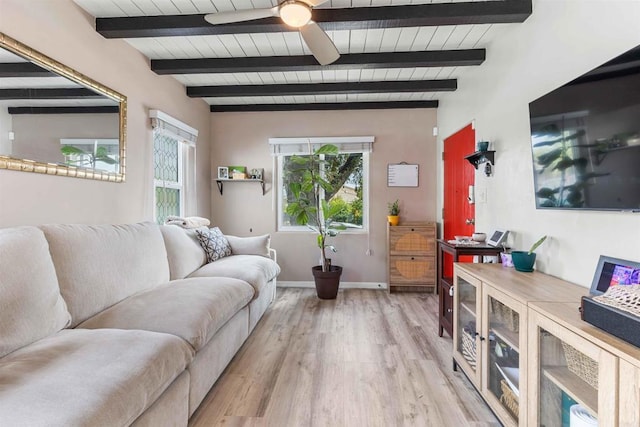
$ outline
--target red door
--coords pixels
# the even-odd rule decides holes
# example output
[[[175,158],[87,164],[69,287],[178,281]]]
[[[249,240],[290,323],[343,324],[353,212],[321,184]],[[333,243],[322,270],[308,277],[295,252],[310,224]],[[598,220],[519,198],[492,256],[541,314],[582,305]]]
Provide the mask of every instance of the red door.
[[[443,236],[445,240],[451,240],[457,235],[471,236],[475,228],[473,223],[467,224],[468,220],[475,220],[475,205],[468,202],[469,186],[474,186],[475,174],[475,169],[464,157],[475,151],[475,131],[470,124],[444,140],[444,201],[443,224]],[[453,277],[452,256],[445,253],[443,269],[445,277]],[[465,258],[464,261],[471,261],[472,257],[461,257],[461,261]]]

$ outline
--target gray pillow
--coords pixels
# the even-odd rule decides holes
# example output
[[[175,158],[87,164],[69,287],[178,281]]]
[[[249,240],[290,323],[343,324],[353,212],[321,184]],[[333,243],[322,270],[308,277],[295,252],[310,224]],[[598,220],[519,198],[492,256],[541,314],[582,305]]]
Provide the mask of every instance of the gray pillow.
[[[217,226],[211,229],[202,228],[200,229],[196,229],[196,235],[206,254],[207,263],[213,262],[223,257],[230,256],[232,252],[229,242],[219,229]]]

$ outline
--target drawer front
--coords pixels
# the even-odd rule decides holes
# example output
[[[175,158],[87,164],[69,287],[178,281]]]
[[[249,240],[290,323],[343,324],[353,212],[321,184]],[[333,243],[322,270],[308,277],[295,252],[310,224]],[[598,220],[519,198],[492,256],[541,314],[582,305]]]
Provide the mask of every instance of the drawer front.
[[[389,279],[392,284],[414,284],[435,285],[436,268],[435,263],[435,257],[425,256],[391,256],[389,259]]]
[[[389,238],[389,251],[390,255],[401,255],[406,254],[423,255],[435,255],[436,249],[436,243],[435,224],[428,226],[403,226],[389,227],[390,231]]]

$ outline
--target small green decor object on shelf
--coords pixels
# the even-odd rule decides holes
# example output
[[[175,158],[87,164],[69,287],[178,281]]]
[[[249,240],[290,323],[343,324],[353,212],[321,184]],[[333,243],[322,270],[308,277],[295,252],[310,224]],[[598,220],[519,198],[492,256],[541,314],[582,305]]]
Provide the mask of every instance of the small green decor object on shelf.
[[[512,258],[514,266],[517,271],[526,272],[532,272],[535,263],[536,257],[536,253],[534,252],[548,237],[545,235],[533,244],[528,252],[522,251],[512,251]]]

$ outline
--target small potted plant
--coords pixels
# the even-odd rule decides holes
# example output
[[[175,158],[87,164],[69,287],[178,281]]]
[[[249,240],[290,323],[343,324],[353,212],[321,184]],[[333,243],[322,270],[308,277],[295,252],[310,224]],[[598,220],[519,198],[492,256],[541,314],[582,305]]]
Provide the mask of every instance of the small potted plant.
[[[513,251],[511,253],[514,266],[517,271],[526,272],[532,272],[533,268],[536,258],[536,253],[534,252],[548,237],[545,235],[533,244],[529,251]]]
[[[389,224],[392,226],[397,226],[399,222],[399,202],[397,198],[394,202],[389,202],[388,205],[388,216],[387,216]]]

